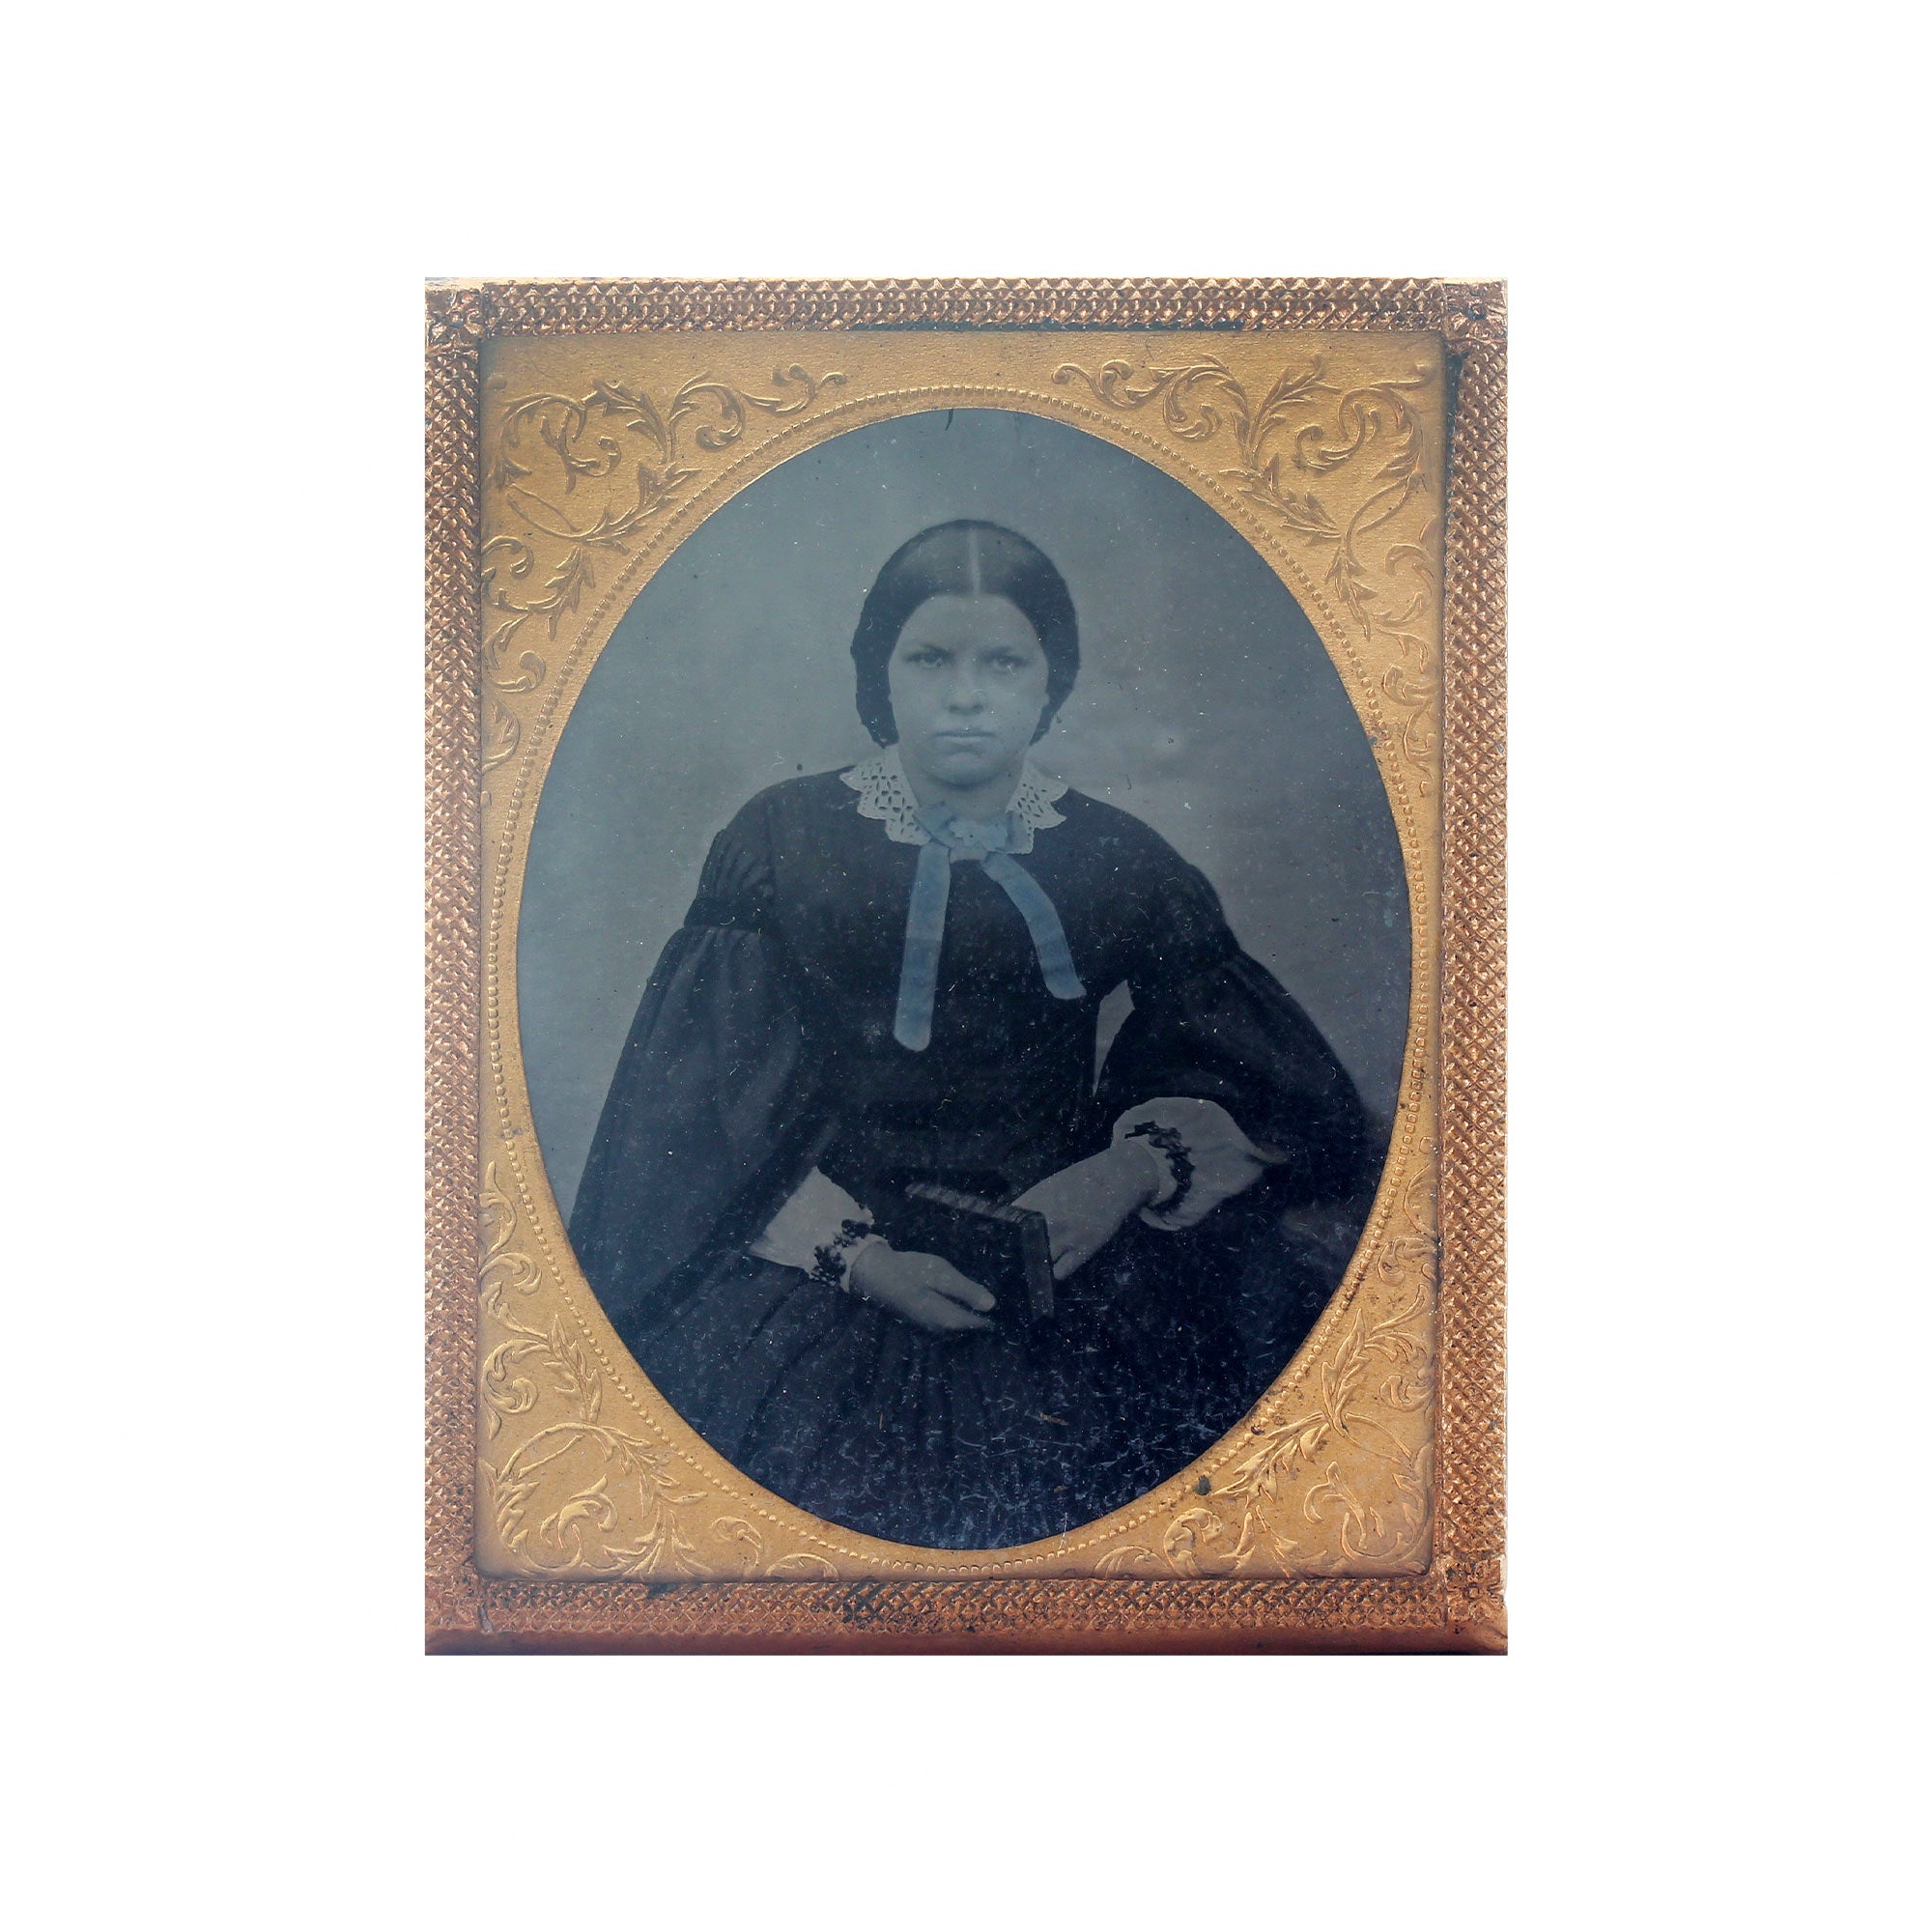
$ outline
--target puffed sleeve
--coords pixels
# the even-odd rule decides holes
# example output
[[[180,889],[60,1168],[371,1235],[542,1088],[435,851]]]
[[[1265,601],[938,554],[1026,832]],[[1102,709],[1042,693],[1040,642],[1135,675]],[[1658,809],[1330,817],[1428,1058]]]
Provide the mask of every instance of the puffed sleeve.
[[[1186,1136],[1188,1109],[1160,1108],[1168,1100],[1212,1103],[1194,1118],[1213,1123],[1190,1157],[1199,1176],[1189,1211],[1162,1223],[1182,1226],[1205,1210],[1210,1177],[1227,1174],[1210,1191],[1223,1197],[1268,1171],[1268,1196],[1283,1208],[1347,1198],[1368,1179],[1369,1125],[1352,1082],[1315,1025],[1267,970],[1239,950],[1208,880],[1162,843],[1149,863],[1141,954],[1128,978],[1133,1009],[1108,1052],[1095,1098],[1105,1121],[1124,1128],[1157,1123],[1156,1146],[1175,1130]]]
[[[767,820],[754,799],[714,841],[685,923],[668,944],[649,980],[611,1084],[570,1222],[571,1240],[584,1272],[621,1334],[652,1319],[665,1287],[686,1265],[754,1234],[808,1162],[812,1115],[803,1074],[802,1031],[793,980],[772,919],[773,879]]]

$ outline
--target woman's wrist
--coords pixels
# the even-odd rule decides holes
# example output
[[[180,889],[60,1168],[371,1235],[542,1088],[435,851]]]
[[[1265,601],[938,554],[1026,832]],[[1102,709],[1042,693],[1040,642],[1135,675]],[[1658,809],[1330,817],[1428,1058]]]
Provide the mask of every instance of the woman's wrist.
[[[1129,1211],[1137,1210],[1154,1203],[1169,1185],[1171,1179],[1166,1161],[1160,1152],[1145,1139],[1133,1138],[1116,1142],[1109,1151],[1121,1174],[1122,1189],[1132,1196]]]
[[[887,1245],[875,1232],[868,1217],[863,1220],[848,1219],[842,1222],[832,1240],[815,1248],[810,1278],[825,1287],[842,1290],[855,1289],[854,1269],[872,1249]]]
[[[1168,1210],[1178,1209],[1190,1193],[1195,1167],[1184,1136],[1175,1128],[1152,1119],[1145,1119],[1124,1129],[1121,1143],[1143,1150],[1159,1176],[1150,1205]]]

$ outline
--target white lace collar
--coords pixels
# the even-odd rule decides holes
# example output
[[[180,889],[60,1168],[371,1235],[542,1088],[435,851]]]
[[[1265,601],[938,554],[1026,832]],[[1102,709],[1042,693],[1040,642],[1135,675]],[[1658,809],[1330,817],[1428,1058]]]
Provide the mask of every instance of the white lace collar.
[[[918,802],[904,774],[898,749],[895,743],[841,774],[842,781],[860,794],[858,809],[860,816],[881,822],[893,842],[921,845],[930,842],[928,834],[917,820]],[[1018,816],[1023,829],[1021,840],[1012,848],[1019,853],[1031,852],[1034,832],[1065,823],[1053,804],[1068,790],[1067,784],[1039,771],[1028,759],[1007,809]]]

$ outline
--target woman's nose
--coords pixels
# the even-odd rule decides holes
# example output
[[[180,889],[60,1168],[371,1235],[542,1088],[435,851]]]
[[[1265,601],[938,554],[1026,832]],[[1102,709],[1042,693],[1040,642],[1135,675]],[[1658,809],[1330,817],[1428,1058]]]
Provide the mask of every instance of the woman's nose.
[[[983,702],[983,689],[979,679],[970,675],[959,675],[954,678],[948,698],[949,709],[962,711],[970,711],[980,709]]]

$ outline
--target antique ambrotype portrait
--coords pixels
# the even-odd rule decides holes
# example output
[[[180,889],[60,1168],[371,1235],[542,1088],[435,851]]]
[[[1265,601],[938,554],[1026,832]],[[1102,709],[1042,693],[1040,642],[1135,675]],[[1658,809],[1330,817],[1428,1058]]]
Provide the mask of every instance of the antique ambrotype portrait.
[[[430,292],[432,832],[431,1643],[438,1648],[1500,1648],[1500,290],[1416,283],[447,286]]]

